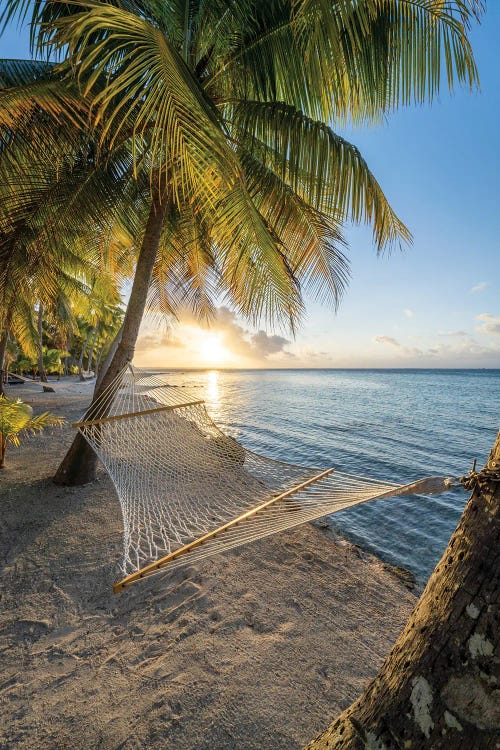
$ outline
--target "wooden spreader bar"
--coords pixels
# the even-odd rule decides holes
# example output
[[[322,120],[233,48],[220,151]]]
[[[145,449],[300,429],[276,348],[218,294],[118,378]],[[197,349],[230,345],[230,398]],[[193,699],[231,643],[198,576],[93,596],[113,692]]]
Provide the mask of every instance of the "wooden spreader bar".
[[[187,407],[204,403],[204,400],[198,400],[196,401],[188,402],[175,405],[166,405],[161,407],[145,410],[127,413],[113,416],[103,417],[91,420],[77,422],[72,424],[73,428],[78,428],[103,423],[116,421],[155,413],[165,411],[170,411],[185,407]]]
[[[329,475],[336,470],[333,468],[329,468],[285,492],[278,495],[252,508],[234,519],[180,548],[154,562],[149,564],[124,578],[113,585],[113,590],[116,595],[135,582],[156,573],[170,562],[181,556],[186,554],[210,540],[242,522],[248,519],[270,506],[280,501],[289,497],[299,491]]]

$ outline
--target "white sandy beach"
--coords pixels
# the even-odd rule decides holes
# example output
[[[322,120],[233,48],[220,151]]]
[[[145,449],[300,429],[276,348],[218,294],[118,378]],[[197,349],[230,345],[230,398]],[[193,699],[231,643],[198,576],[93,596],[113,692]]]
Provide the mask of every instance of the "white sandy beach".
[[[0,476],[2,582],[0,608],[1,685],[0,750],[96,750],[230,750],[300,749],[353,700],[377,671],[417,600],[388,565],[317,527],[307,525],[181,570],[147,580],[116,597],[110,587],[117,576],[122,544],[120,508],[109,478],[102,471],[97,482],[82,488],[56,488],[50,480],[74,433],[69,425],[29,440],[21,448],[8,450],[8,467]],[[39,383],[9,389],[9,394],[32,403],[36,413],[48,409],[72,421],[81,414],[92,393],[92,383],[53,383],[56,393],[42,393]]]

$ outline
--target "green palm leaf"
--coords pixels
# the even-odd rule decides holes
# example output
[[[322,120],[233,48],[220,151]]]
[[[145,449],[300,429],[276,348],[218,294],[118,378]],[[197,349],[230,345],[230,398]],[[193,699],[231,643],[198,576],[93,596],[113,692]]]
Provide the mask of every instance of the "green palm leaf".
[[[293,107],[284,103],[262,103],[254,101],[243,101],[234,106],[229,118],[237,142],[252,150],[265,165],[272,169],[297,193],[318,210],[329,216],[372,224],[376,244],[379,250],[396,242],[409,242],[412,236],[393,211],[377,181],[357,148],[335,133],[324,123],[312,120]]]

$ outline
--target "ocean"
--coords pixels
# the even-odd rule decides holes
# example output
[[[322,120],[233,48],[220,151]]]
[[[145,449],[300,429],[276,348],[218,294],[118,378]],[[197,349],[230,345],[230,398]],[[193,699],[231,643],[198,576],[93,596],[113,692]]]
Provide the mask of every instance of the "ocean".
[[[320,468],[333,466],[343,471],[404,483],[431,475],[462,476],[468,472],[475,458],[483,466],[500,425],[500,370],[317,370],[244,370],[168,371],[170,384],[187,386],[199,390],[215,423],[250,449],[283,461]],[[415,496],[382,499],[334,514],[326,519],[334,530],[388,562],[411,570],[420,586],[425,583],[443,552],[464,508],[468,495],[459,487],[438,496]]]

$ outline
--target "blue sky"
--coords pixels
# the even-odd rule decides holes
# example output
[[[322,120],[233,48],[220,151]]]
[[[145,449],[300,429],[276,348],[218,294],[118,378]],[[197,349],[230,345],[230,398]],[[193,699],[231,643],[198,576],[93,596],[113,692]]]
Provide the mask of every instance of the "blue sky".
[[[294,342],[282,332],[255,331],[223,309],[210,335],[188,321],[172,331],[155,331],[146,322],[138,351],[138,364],[159,365],[374,367],[500,367],[500,140],[498,135],[500,115],[500,67],[497,60],[500,47],[500,2],[490,0],[487,13],[471,35],[481,78],[481,92],[456,91],[453,95],[444,94],[431,106],[401,110],[381,126],[359,129],[346,134],[360,149],[393,206],[414,234],[413,247],[377,258],[368,228],[348,229],[352,279],[337,315],[308,301],[306,319]],[[26,30],[9,29],[0,40],[1,57],[29,57]]]

